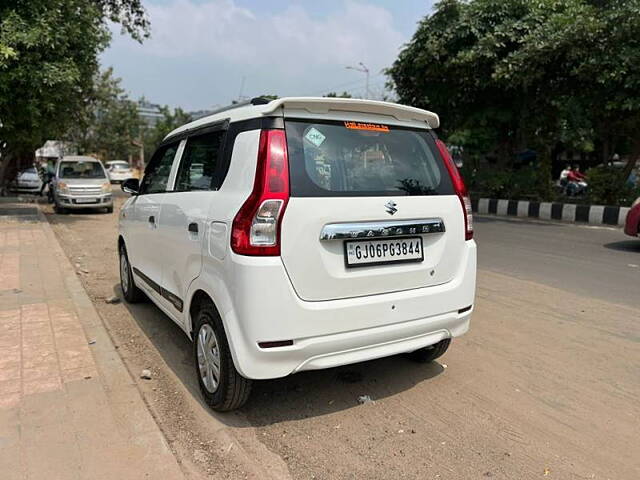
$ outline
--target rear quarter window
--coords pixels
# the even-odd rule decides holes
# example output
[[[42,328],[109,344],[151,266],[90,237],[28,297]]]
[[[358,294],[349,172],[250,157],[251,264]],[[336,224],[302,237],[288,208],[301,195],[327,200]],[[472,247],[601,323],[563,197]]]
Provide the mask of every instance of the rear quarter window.
[[[365,124],[357,122],[340,122],[287,120],[285,124],[288,146],[292,196],[355,196],[418,195],[454,195],[450,178],[437,150],[434,139],[429,130],[399,127],[380,124]]]

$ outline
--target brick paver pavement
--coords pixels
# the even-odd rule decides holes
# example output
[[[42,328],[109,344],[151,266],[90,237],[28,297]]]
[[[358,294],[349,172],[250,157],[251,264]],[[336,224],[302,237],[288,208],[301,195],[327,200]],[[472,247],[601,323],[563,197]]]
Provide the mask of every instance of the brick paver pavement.
[[[0,476],[1,480],[20,479],[168,479],[184,477],[162,434],[143,401],[134,381],[119,357],[99,317],[42,213],[32,206],[0,203]]]

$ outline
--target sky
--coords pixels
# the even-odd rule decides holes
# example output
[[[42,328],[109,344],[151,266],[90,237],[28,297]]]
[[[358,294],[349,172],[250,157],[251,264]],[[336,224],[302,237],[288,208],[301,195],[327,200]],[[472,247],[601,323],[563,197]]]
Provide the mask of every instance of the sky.
[[[151,22],[151,38],[140,44],[121,34],[119,26],[113,26],[113,39],[110,47],[101,55],[102,68],[111,66],[132,99],[143,97],[152,102],[193,111],[227,105],[241,96],[251,97],[263,94],[275,94],[280,96],[309,95],[320,96],[329,92],[346,90],[357,96],[365,96],[365,74],[345,67],[356,66],[361,62],[370,70],[370,88],[374,96],[382,93],[385,81],[382,70],[392,64],[403,44],[410,40],[420,19],[430,11],[435,0],[146,0],[144,4]]]

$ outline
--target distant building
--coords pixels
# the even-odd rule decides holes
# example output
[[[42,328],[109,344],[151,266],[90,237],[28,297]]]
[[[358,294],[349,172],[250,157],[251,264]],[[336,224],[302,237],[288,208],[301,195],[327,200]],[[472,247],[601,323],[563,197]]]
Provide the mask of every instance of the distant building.
[[[164,116],[161,111],[160,105],[151,103],[143,99],[137,102],[137,110],[139,118],[149,127],[154,127]]]
[[[148,127],[154,127],[164,116],[161,111],[161,105],[151,103],[144,99],[140,99],[136,104],[139,117]],[[210,108],[189,112],[185,112],[194,120],[196,120],[210,115],[220,107],[216,105]]]
[[[187,112],[190,117],[194,120],[195,120],[211,115],[216,109],[221,108],[218,106],[211,107],[213,108],[195,111]]]

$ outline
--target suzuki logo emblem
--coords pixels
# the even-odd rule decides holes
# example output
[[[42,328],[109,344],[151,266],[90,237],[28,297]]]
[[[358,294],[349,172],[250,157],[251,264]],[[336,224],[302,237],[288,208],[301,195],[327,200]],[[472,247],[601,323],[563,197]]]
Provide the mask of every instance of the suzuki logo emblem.
[[[391,200],[385,204],[385,206],[386,212],[390,214],[390,215],[394,215],[397,211],[397,203],[392,200]]]

